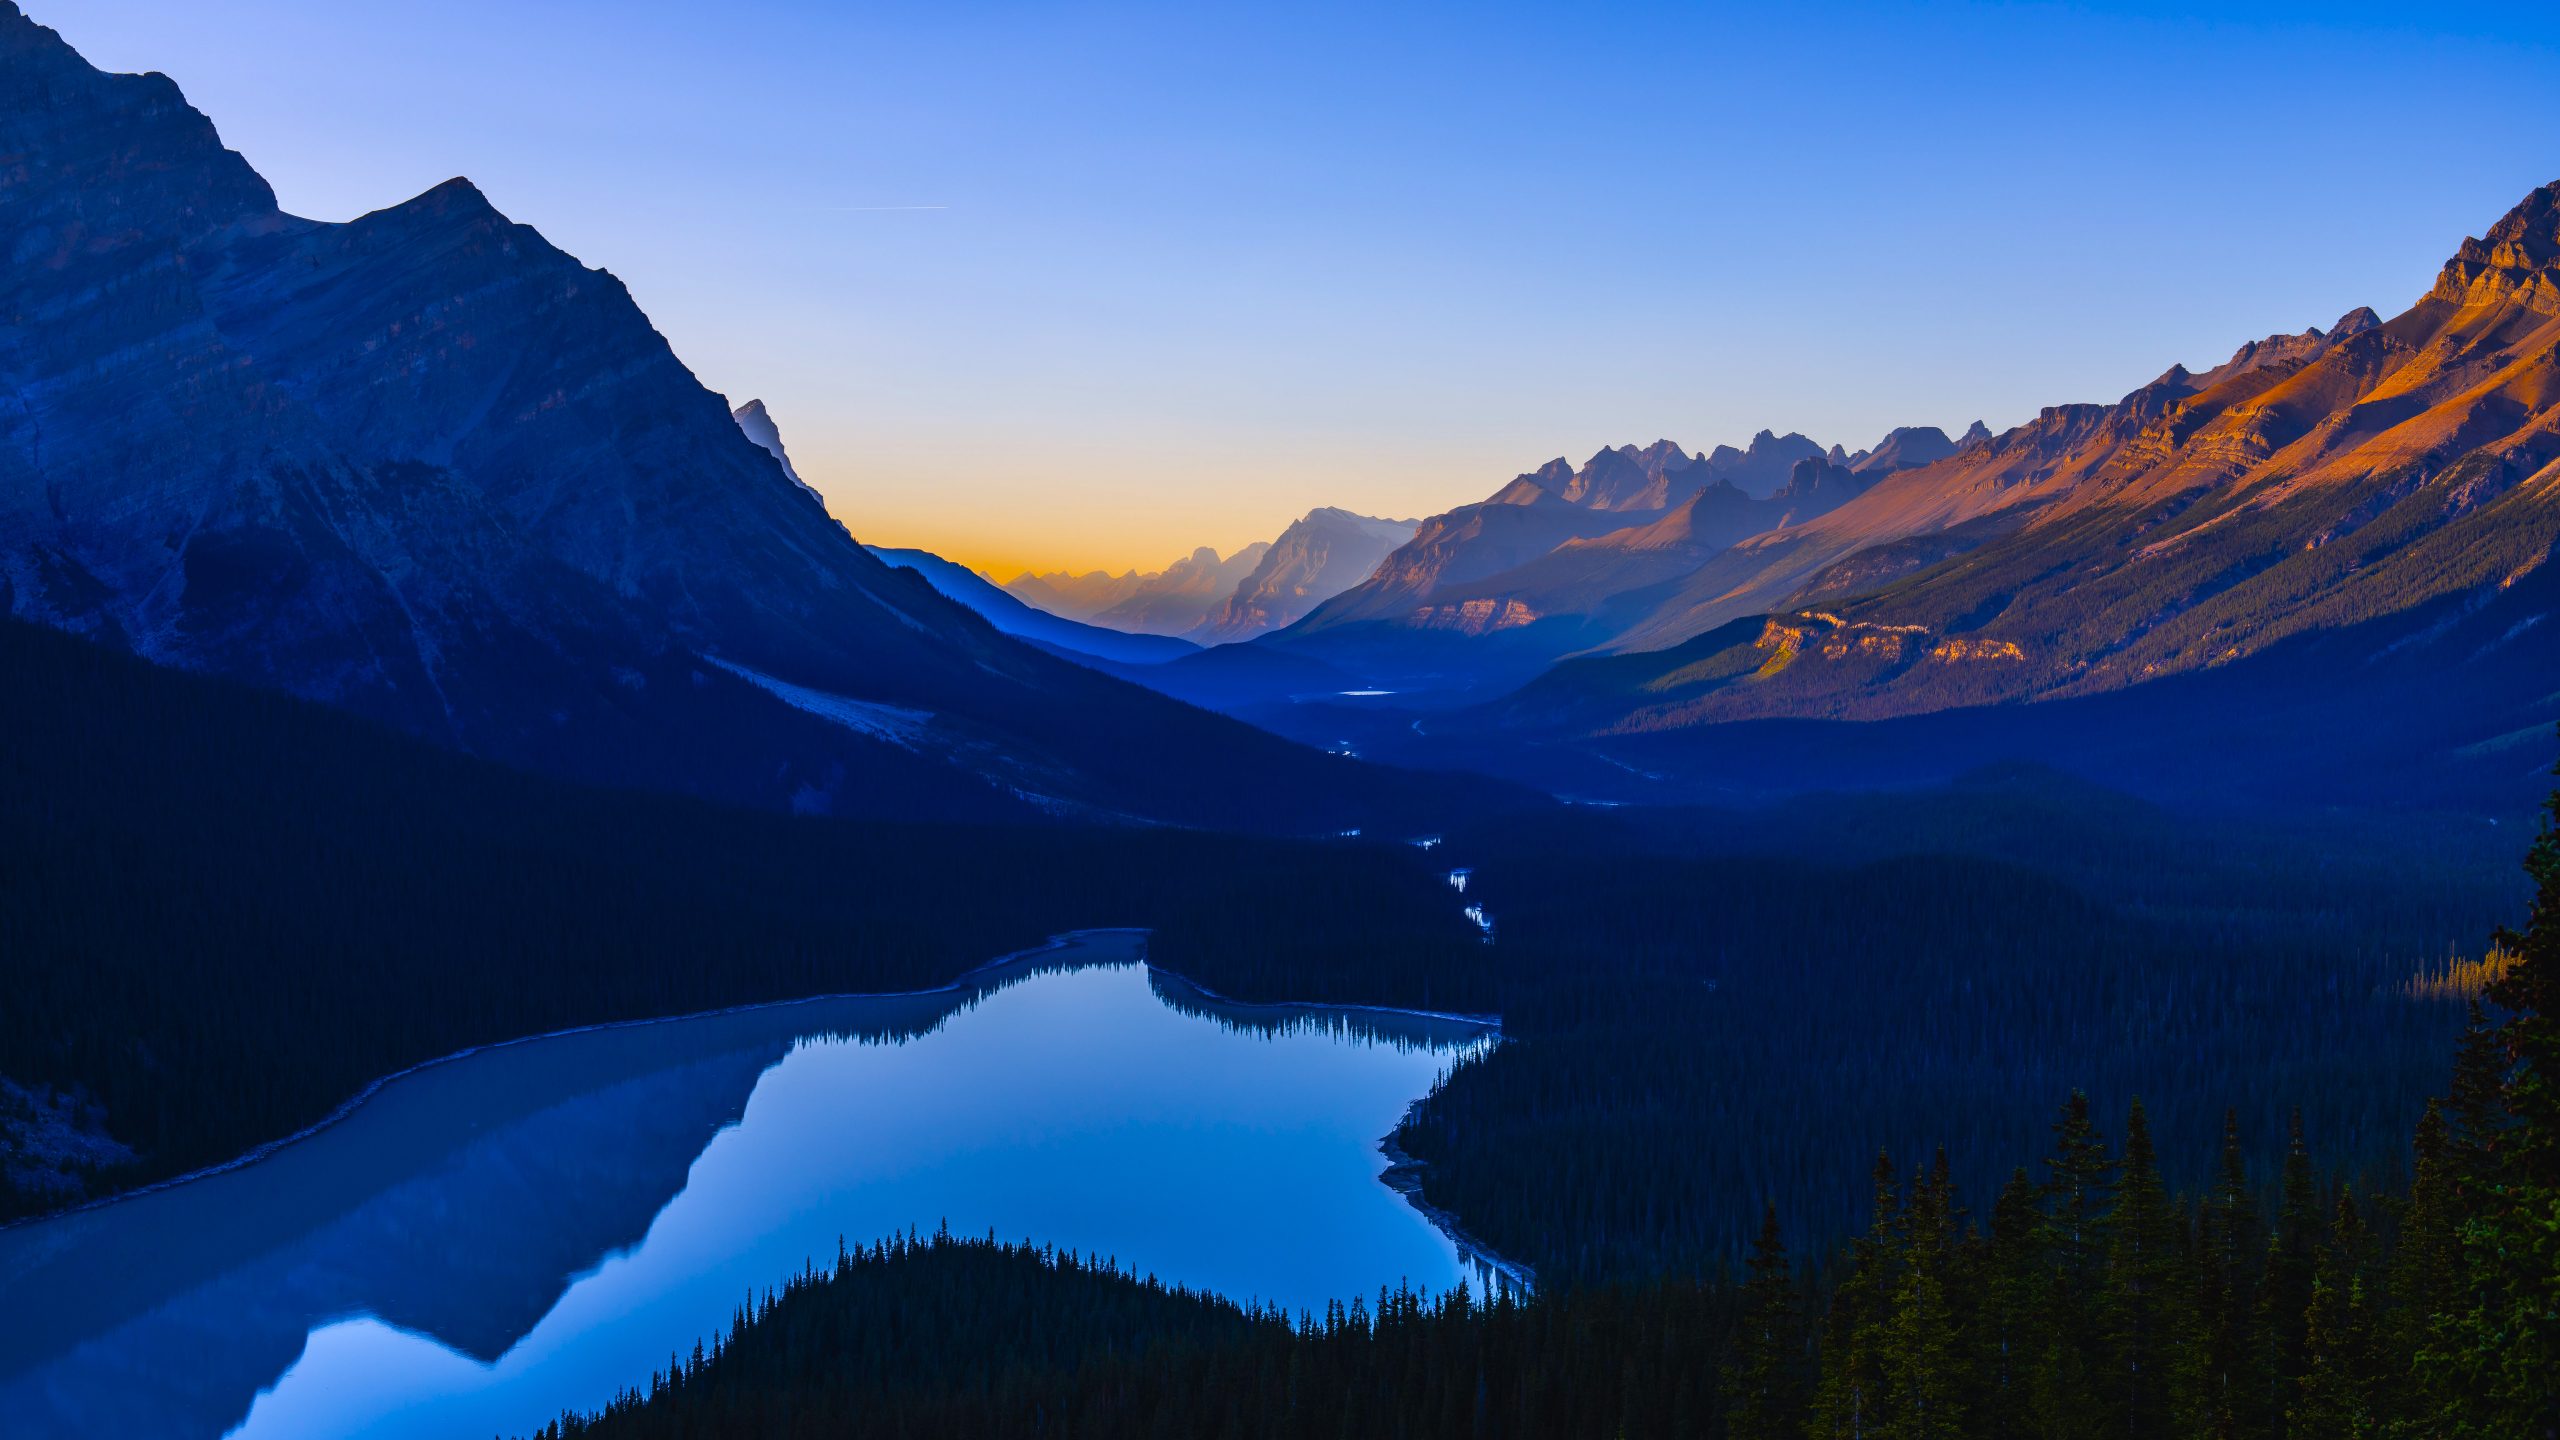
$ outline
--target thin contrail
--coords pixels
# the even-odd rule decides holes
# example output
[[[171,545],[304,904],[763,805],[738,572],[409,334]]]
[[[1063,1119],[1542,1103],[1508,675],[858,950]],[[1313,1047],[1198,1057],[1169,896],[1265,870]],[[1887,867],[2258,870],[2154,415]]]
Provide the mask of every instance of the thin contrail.
[[[923,211],[940,211],[949,209],[949,205],[937,204],[921,205],[836,206],[827,208],[836,213],[857,213]]]

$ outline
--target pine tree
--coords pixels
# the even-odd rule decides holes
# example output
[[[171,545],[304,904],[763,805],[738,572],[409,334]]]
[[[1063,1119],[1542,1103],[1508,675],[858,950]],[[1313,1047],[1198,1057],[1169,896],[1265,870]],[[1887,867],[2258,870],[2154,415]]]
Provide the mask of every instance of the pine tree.
[[[2288,1149],[2282,1172],[2281,1201],[2261,1290],[2262,1328],[2268,1350],[2266,1366],[2270,1411],[2280,1414],[2291,1408],[2293,1394],[2306,1368],[2308,1313],[2320,1259],[2321,1210],[2299,1109],[2290,1120]]]
[[[2044,1189],[2045,1243],[2051,1262],[2044,1342],[2036,1373],[2035,1408],[2043,1433],[2057,1440],[2077,1440],[2107,1433],[2098,1399],[2105,1369],[2104,1338],[2099,1299],[2109,1245],[2107,1222],[2114,1164],[2092,1119],[2087,1095],[2074,1091],[2053,1127],[2055,1142]]]
[[[2454,1066],[2443,1109],[2454,1147],[2461,1152],[2463,1173],[2475,1172],[2498,1147],[2498,1137],[2507,1125],[2504,1093],[2507,1064],[2503,1034],[2490,1022],[2479,1001],[2470,1001],[2464,1032],[2456,1047]]]
[[[1865,1440],[1878,1432],[1884,1380],[1882,1367],[1892,1300],[1898,1287],[1905,1245],[1900,1191],[1890,1156],[1880,1151],[1873,1170],[1873,1194],[1868,1232],[1852,1243],[1847,1271],[1835,1289],[1824,1329],[1822,1376],[1815,1395],[1811,1434],[1839,1440]]]
[[[2431,1100],[2416,1127],[2412,1187],[2399,1215],[2398,1240],[2387,1271],[2387,1309],[2376,1322],[2383,1339],[2379,1349],[2391,1359],[2394,1409],[2387,1419],[2404,1430],[2445,1407],[2442,1368],[2412,1363],[2427,1346],[2437,1317],[2451,1312],[2462,1292],[2461,1195],[2454,1177],[2453,1140],[2440,1103]]]
[[[1950,1291],[1957,1280],[1961,1223],[1946,1154],[1941,1147],[1930,1171],[1915,1185],[1905,1220],[1905,1258],[1881,1339],[1882,1433],[1891,1440],[1932,1440],[1964,1434],[1963,1398],[1967,1389],[1962,1344]]]
[[[1727,1433],[1731,1440],[1796,1440],[1803,1432],[1808,1398],[1806,1342],[1802,1302],[1780,1230],[1775,1203],[1770,1202],[1750,1259],[1732,1356],[1726,1375]]]
[[[2108,1225],[2110,1250],[2104,1300],[2108,1371],[2108,1434],[2143,1438],[2167,1433],[2171,1418],[2171,1393],[2182,1264],[2179,1217],[2162,1181],[2144,1107],[2137,1097],[2128,1111],[2124,1160],[2116,1204]]]
[[[2330,1244],[2319,1258],[2307,1312],[2304,1371],[2287,1418],[2288,1434],[2305,1440],[2375,1440],[2387,1433],[2385,1400],[2389,1387],[2370,1303],[2370,1243],[2351,1192],[2342,1193]]]
[[[2198,1218],[2192,1274],[2193,1312],[2180,1369],[2179,1402],[2184,1433],[2214,1440],[2251,1440],[2265,1430],[2254,1318],[2263,1248],[2235,1111],[2226,1111],[2220,1162]]]
[[[2015,1170],[1995,1200],[1980,1267],[1982,1295],[1974,1348],[1977,1389],[1973,1410],[1977,1432],[1985,1440],[2024,1440],[2035,1432],[2031,1392],[2035,1360],[2041,1344],[2049,1265],[2037,1188],[2024,1167]]]

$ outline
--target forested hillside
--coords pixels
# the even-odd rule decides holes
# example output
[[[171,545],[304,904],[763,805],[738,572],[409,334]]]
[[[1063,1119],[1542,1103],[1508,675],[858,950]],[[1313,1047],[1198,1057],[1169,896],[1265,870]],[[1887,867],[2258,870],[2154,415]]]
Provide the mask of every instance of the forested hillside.
[[[541,1440],[638,1440],[711,1434],[1002,1437],[1590,1437],[1607,1440],[2118,1436],[2277,1440],[2551,1436],[2560,1422],[2560,1100],[2549,1083],[2560,1062],[2560,842],[2546,836],[2535,850],[2536,915],[2489,997],[2501,1019],[2473,1026],[2460,1045],[2449,1094],[2415,1125],[2409,1185],[2387,1193],[2342,1183],[2316,1158],[2326,1147],[2294,1121],[2268,1204],[2232,1121],[2195,1187],[2173,1190],[2143,1103],[2128,1103],[2118,1141],[2078,1092],[1990,1197],[1958,1185],[1942,1152],[1905,1179],[1887,1156],[1873,1162],[1866,1230],[1816,1278],[1789,1255],[1771,1207],[1745,1265],[1707,1277],[1541,1295],[1526,1303],[1388,1294],[1316,1317],[1249,1314],[1064,1256],[939,1236],[846,1254],[741,1307],[732,1330],[595,1415],[563,1417]]]
[[[18,622],[0,622],[0,857],[0,1143],[0,1219],[220,1161],[316,1121],[377,1076],[457,1049],[563,1027],[818,994],[927,987],[1066,928],[1147,923],[1187,957],[1233,946],[1245,961],[1383,945],[1402,954],[1463,953],[1473,934],[1407,848],[1348,842],[1268,842],[1173,831],[904,825],[791,818],[547,781],[439,750],[304,702],[165,670]],[[1275,893],[1295,898],[1286,929],[1235,924]]]
[[[1365,999],[1504,1014],[1508,1043],[1459,1071],[1409,1120],[1398,1141],[1426,1164],[1425,1191],[1491,1246],[1557,1282],[1626,1281],[1663,1270],[1707,1275],[1748,1247],[1762,1200],[1779,1200],[1794,1244],[1826,1244],[1858,1223],[1866,1156],[1946,1143],[1957,1179],[1982,1195],[2044,1134],[2052,1096],[2084,1088],[2107,1114],[2145,1097],[2176,1184],[2199,1184],[2226,1107],[2240,1107],[2249,1158],[2268,1174],[2296,1106],[2338,1165],[2382,1183],[2403,1173],[2405,1140],[2461,1022],[2460,999],[2411,986],[2515,910],[2511,836],[2477,821],[2332,817],[2203,822],[2047,776],[2013,773],[1926,795],[1820,798],[1765,812],[1577,812],[1559,820],[1454,831],[1440,849],[1496,923],[1496,938],[1461,967],[1380,952],[1329,970],[1317,957],[1217,958],[1207,980],[1231,994]]]

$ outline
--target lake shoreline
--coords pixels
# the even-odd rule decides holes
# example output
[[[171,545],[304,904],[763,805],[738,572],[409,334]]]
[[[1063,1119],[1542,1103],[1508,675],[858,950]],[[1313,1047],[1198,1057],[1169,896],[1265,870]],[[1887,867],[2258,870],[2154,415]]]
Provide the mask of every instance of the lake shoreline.
[[[973,988],[996,972],[1101,939],[1127,937],[1140,941],[1134,962],[1183,983],[1216,1002],[1243,1008],[1289,1009],[1396,1015],[1480,1025],[1501,1036],[1501,1017],[1352,1003],[1245,1001],[1226,996],[1150,958],[1146,947],[1154,932],[1146,927],[1091,927],[1055,933],[1037,944],[978,963],[943,984],[908,990],[834,992],[776,1000],[750,1002],[676,1014],[597,1022],[491,1041],[420,1061],[374,1078],[323,1117],[287,1135],[263,1143],[225,1161],[83,1201],[76,1205],[0,1223],[0,1233],[70,1218],[255,1165],[346,1120],[389,1084],[437,1067],[492,1051],[583,1034],[694,1021],[785,1007],[851,1000],[917,998],[958,993]],[[1498,1270],[1528,1274],[1527,1268],[1503,1259],[1464,1236],[1442,1212],[1418,1200],[1419,1185],[1406,1197],[1460,1248],[1478,1250]]]
[[[851,1000],[917,998],[961,992],[991,972],[1098,937],[1150,935],[1144,928],[1097,927],[1056,933],[1035,945],[977,964],[944,984],[910,990],[838,992],[740,1004],[698,1011],[571,1026],[493,1041],[440,1055],[376,1077],[320,1119],[285,1136],[261,1144],[230,1159],[170,1177],[96,1197],[62,1209],[22,1217],[0,1225],[0,1233],[66,1219],[251,1166],[343,1122],[388,1085],[439,1066],[489,1052],[582,1034],[687,1022],[792,1006]],[[1142,948],[1137,963],[1145,963]]]
[[[1472,1262],[1492,1271],[1525,1294],[1535,1293],[1535,1269],[1501,1254],[1468,1232],[1454,1213],[1425,1199],[1424,1178],[1430,1166],[1403,1149],[1395,1137],[1399,1130],[1380,1138],[1377,1149],[1390,1162],[1378,1180],[1399,1194],[1457,1248],[1462,1261]],[[1417,1100],[1407,1109],[1407,1119],[1423,1101]]]
[[[1497,1274],[1524,1293],[1535,1291],[1534,1268],[1505,1256],[1469,1233],[1456,1215],[1424,1198],[1424,1177],[1429,1165],[1407,1153],[1395,1140],[1401,1124],[1377,1142],[1377,1151],[1390,1162],[1377,1178],[1381,1184],[1400,1195],[1458,1250],[1462,1262],[1472,1262]],[[1177,971],[1147,959],[1148,968],[1177,981],[1222,1004],[1242,1008],[1314,1010],[1399,1015],[1472,1024],[1487,1028],[1496,1044],[1504,1038],[1500,1017],[1386,1006],[1324,1002],[1263,1002],[1239,1000],[1222,994]],[[1408,1120],[1427,1096],[1415,1099],[1405,1110]]]

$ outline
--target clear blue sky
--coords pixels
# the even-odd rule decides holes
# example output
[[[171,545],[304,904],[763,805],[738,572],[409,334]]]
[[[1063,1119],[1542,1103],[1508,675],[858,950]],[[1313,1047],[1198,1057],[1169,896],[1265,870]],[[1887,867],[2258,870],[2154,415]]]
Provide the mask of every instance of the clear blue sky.
[[[1231,550],[1319,503],[1412,515],[1475,499],[1545,458],[1666,435],[1693,447],[1791,428],[1857,448],[1897,423],[2012,425],[2047,403],[2112,399],[2175,362],[2213,363],[2247,338],[2413,301],[2454,246],[2560,170],[2560,6],[2311,5],[1621,5],[824,4],[811,0],[450,0],[413,6],[313,0],[23,0],[104,67],[168,71],[301,214],[342,220],[466,173],[511,215],[622,279],[708,385],[770,402],[803,471],[865,540],[931,546],[1006,574],[1022,563],[1156,567],[1200,542]]]

